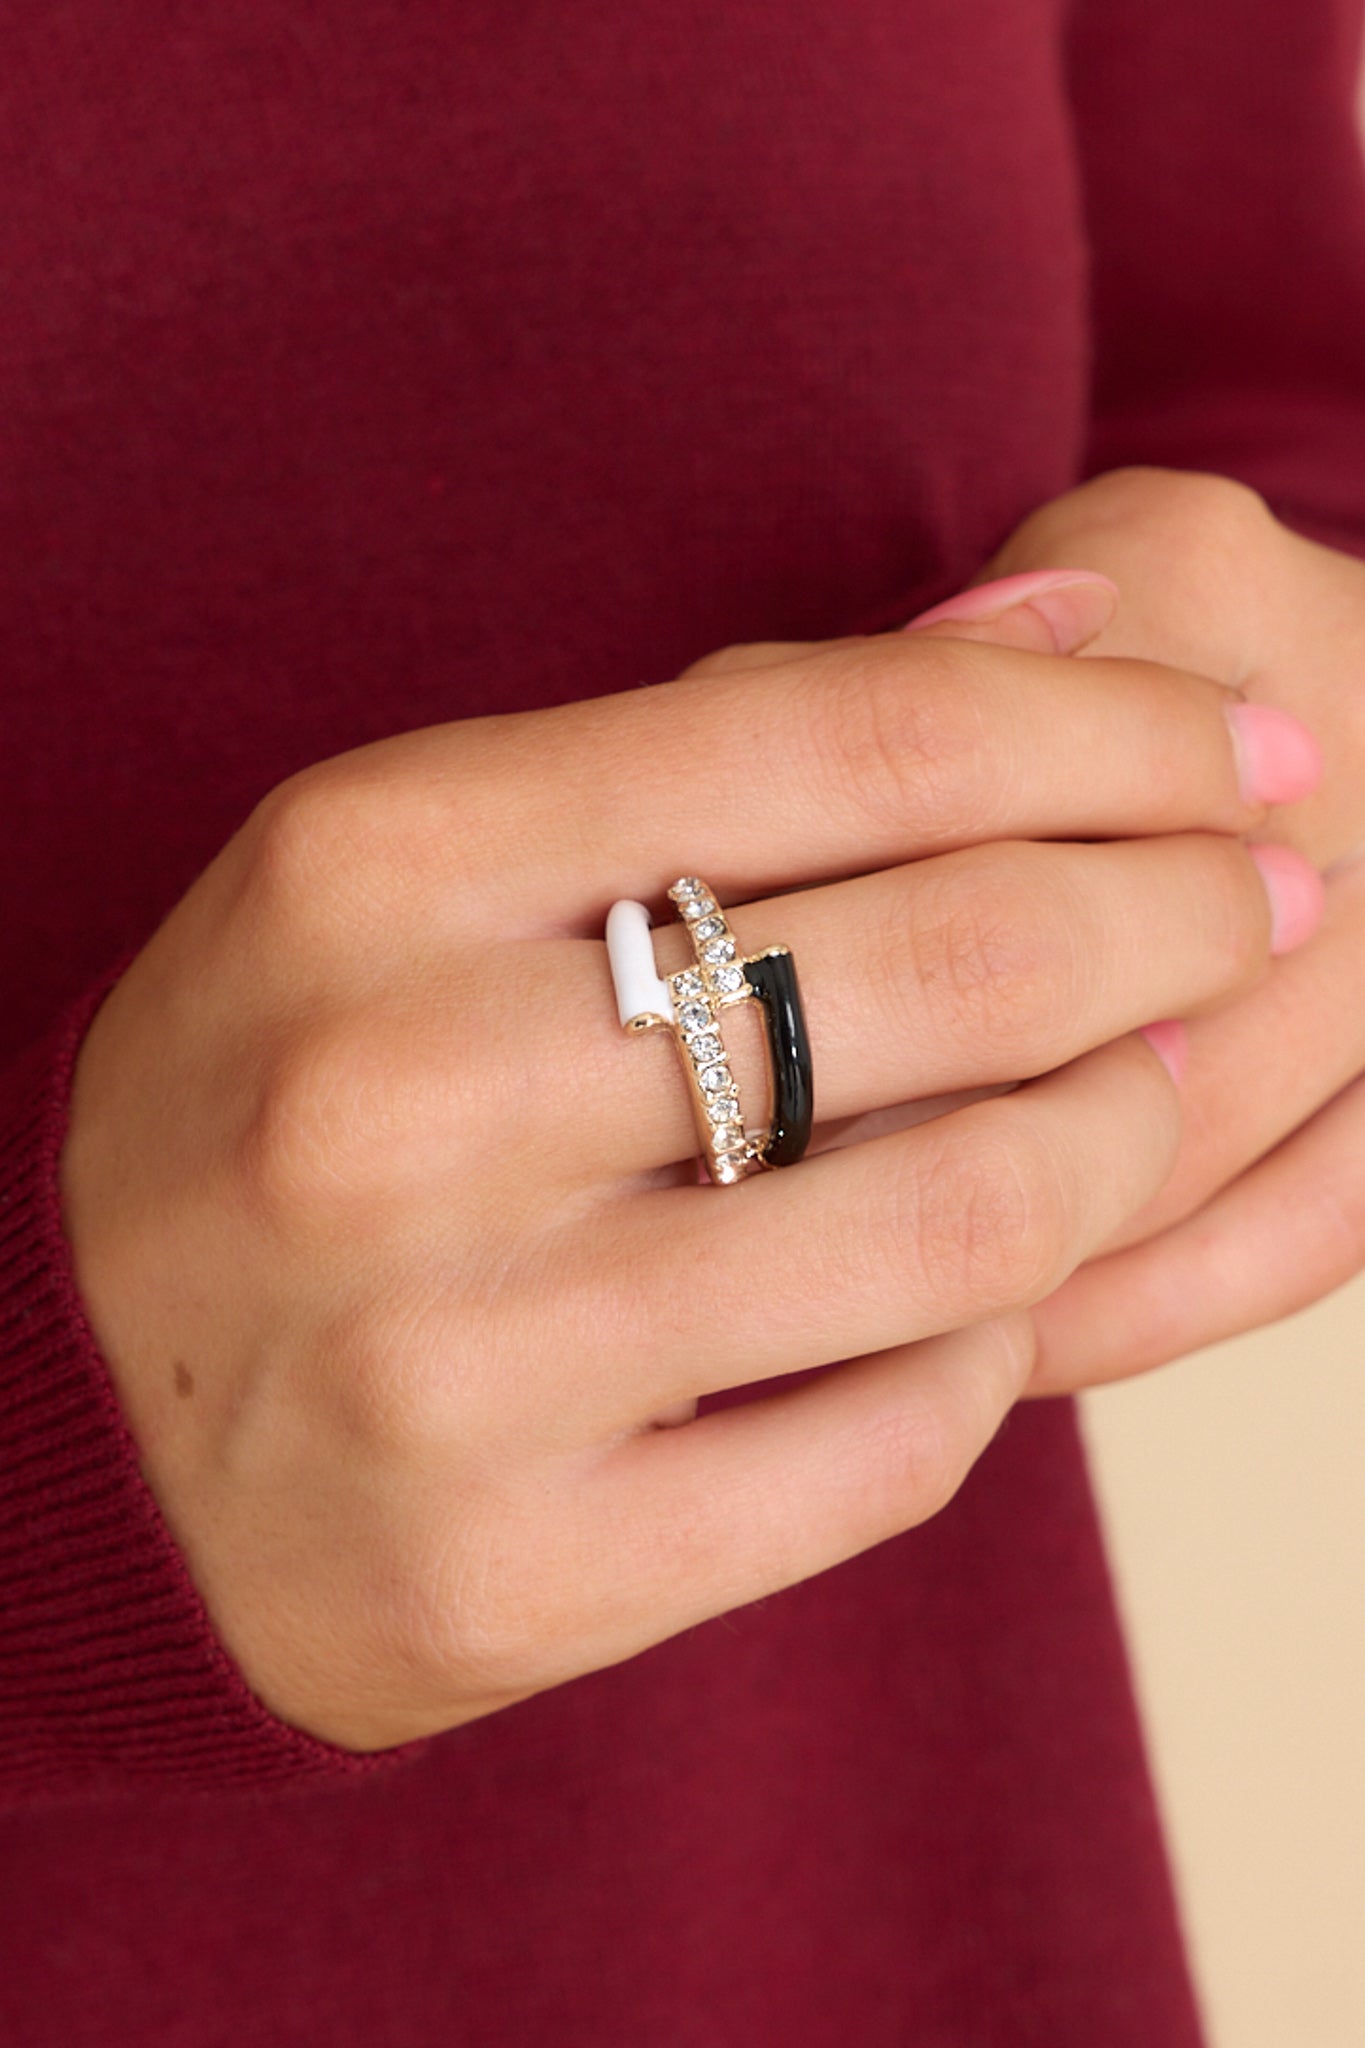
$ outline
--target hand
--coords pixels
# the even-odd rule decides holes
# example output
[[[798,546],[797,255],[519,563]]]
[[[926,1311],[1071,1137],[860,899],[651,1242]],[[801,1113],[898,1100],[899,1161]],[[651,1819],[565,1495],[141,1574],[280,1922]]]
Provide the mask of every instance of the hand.
[[[1326,914],[1318,935],[1234,1005],[1192,1023],[1184,1088],[1185,1134],[1177,1167],[1162,1192],[1117,1235],[1129,1248],[1091,1262],[1036,1312],[1041,1354],[1033,1391],[1051,1392],[1131,1374],[1289,1313],[1330,1292],[1365,1266],[1365,851],[1365,564],[1290,533],[1245,487],[1217,478],[1139,469],[1102,478],[1052,503],[1024,524],[986,574],[1020,573],[1063,563],[1106,571],[1120,586],[1123,602],[1094,650],[1181,664],[1219,678],[1258,705],[1281,706],[1307,722],[1321,741],[1327,769],[1318,796],[1273,815],[1259,837],[1293,845],[1326,868]]]
[[[1026,520],[983,575],[994,577],[1066,567],[1097,570],[1118,584],[1122,601],[1104,629],[1088,644],[1088,653],[1167,663],[1218,679],[1251,702],[1282,707],[1310,729],[1321,749],[1326,772],[1318,794],[1272,815],[1258,837],[1292,845],[1324,870],[1365,847],[1365,562],[1309,541],[1278,522],[1258,494],[1229,478],[1136,468],[1101,477],[1050,503]]]
[[[989,1439],[1032,1365],[1026,1302],[1047,1292],[1161,1184],[1178,1145],[1177,1091],[1134,1026],[1224,999],[1263,974],[1272,919],[1261,871],[1236,837],[1265,818],[1242,792],[1220,690],[1179,672],[922,639],[728,651],[678,683],[563,709],[415,732],[317,766],[272,793],[157,932],[98,1013],[78,1061],[62,1187],[78,1281],[155,1493],[223,1640],[263,1702],[299,1728],[360,1750],[384,1746],[483,1715],[825,1568],[935,1512]],[[925,1089],[967,1089],[1045,1073],[1018,1092],[722,1190],[694,1185],[694,1135],[672,1044],[619,1032],[600,932],[615,895],[647,897],[692,868],[720,888],[743,948],[789,942],[803,977],[824,1115],[846,1118]],[[1109,610],[1106,593],[1074,580],[1050,601],[1073,644]],[[833,1373],[695,1418],[698,1398],[853,1357]],[[1016,622],[1021,639],[1050,638],[1043,599]],[[670,925],[659,950],[676,967],[686,949]]]

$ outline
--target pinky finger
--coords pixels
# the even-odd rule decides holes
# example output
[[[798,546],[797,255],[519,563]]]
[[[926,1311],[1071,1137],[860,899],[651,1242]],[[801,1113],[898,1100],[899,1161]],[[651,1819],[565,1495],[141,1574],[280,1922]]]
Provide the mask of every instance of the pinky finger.
[[[613,1553],[610,1594],[619,1656],[809,1577],[925,1520],[947,1504],[994,1435],[1029,1374],[1033,1355],[1030,1317],[1022,1311],[841,1365],[777,1393],[709,1412],[683,1428],[638,1434],[621,1443],[596,1476],[594,1515],[606,1510],[609,1526],[631,1531],[630,1544]]]
[[[1365,1082],[1362,1076],[1268,1155],[1186,1220],[1149,1240],[1086,1264],[1033,1310],[1038,1354],[1028,1395],[1055,1394],[1125,1378],[1294,1313],[1336,1289],[1365,1267]]]

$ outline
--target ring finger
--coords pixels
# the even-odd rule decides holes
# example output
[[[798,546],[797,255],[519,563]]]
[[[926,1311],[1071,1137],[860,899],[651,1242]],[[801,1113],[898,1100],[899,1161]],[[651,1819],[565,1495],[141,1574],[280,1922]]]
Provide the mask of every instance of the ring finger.
[[[816,1063],[817,1114],[824,1122],[911,1100],[1036,1076],[1158,1017],[1196,1013],[1256,980],[1272,948],[1299,942],[1314,923],[1321,885],[1309,864],[1282,849],[1252,849],[1211,834],[1069,847],[1025,841],[964,850],[867,877],[725,912],[743,952],[788,944],[798,967]],[[552,1031],[561,1050],[567,1019],[576,1044],[576,1083],[557,1129],[559,1158],[545,1162],[573,1179],[616,1179],[696,1155],[696,1133],[670,1033],[625,1038],[616,1024],[604,948],[580,942],[532,942],[518,949],[525,984],[553,990],[553,999],[522,1011],[528,1081],[553,1056],[542,1035]],[[766,1089],[759,1028],[747,1003],[720,1012],[725,1048],[751,1128],[761,1122]],[[655,934],[662,972],[684,965],[689,952],[682,928],[668,925]]]

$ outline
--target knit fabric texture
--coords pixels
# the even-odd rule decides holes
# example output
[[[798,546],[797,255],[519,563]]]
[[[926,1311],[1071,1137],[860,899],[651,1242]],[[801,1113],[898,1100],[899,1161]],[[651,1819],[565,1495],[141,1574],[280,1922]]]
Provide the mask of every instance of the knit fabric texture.
[[[0,1023],[0,2038],[11,2048],[540,2048],[1195,2048],[1200,2029],[1072,1406],[1017,1411],[945,1514],[824,1576],[403,1754],[358,1759],[281,1724],[254,1698],[215,1635],[147,1484],[76,1288],[56,1180],[75,1052],[108,983],[269,787],[303,764],[416,725],[632,688],[735,640],[816,638],[892,624],[962,585],[1023,516],[1091,470],[1148,461],[1244,476],[1305,529],[1354,548],[1365,533],[1365,205],[1351,113],[1360,31],[1355,0],[714,0],[524,0],[140,0],[135,8],[71,1],[7,11],[0,83],[0,609],[6,726],[0,781],[6,1004]],[[749,763],[710,755],[700,735],[696,768],[742,795]]]

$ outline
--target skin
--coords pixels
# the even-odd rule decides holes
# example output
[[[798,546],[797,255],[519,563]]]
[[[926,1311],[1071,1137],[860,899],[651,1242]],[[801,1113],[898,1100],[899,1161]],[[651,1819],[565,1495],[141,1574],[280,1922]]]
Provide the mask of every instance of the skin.
[[[428,729],[318,765],[272,793],[176,908],[101,1008],[79,1058],[61,1184],[77,1279],[155,1493],[225,1644],[264,1703],[299,1728],[355,1750],[382,1747],[484,1715],[821,1570],[924,1519],[947,1501],[1035,1369],[1030,1303],[1045,1297],[1159,1193],[1181,1144],[1178,1089],[1136,1026],[1225,1004],[1266,977],[1272,906],[1243,836],[1266,822],[1243,791],[1222,688],[1171,666],[1059,655],[1046,619],[1024,606],[975,645],[935,630],[806,650],[728,650],[672,685],[558,710]],[[600,933],[608,904],[695,870],[716,888],[745,950],[784,940],[798,958],[819,1068],[822,1154],[728,1190],[696,1186],[693,1131],[670,1043],[619,1032]],[[842,1124],[932,1090],[976,1090],[1027,1081],[912,1128],[834,1145]],[[1091,588],[1062,644],[1098,630],[1113,599]],[[699,1397],[740,1386],[755,1398],[696,1417]],[[659,932],[662,963],[681,961],[680,932]],[[740,803],[734,763],[762,764]]]
[[[1365,1257],[1365,564],[1287,530],[1253,491],[1222,478],[1145,469],[1113,473],[1061,498],[1029,519],[985,574],[1012,574],[1064,563],[1107,572],[1121,587],[1122,603],[1089,652],[1184,664],[1238,689],[1250,701],[1280,706],[1307,723],[1320,740],[1327,771],[1318,794],[1273,815],[1259,836],[1297,848],[1325,871],[1325,914],[1317,934],[1232,1005],[1191,1022],[1182,1095],[1186,1123],[1175,1168],[1162,1189],[1118,1233],[1126,1248],[1089,1263],[1034,1313],[1040,1348],[1030,1391],[1053,1392],[1131,1375],[1305,1307],[1357,1274]]]

